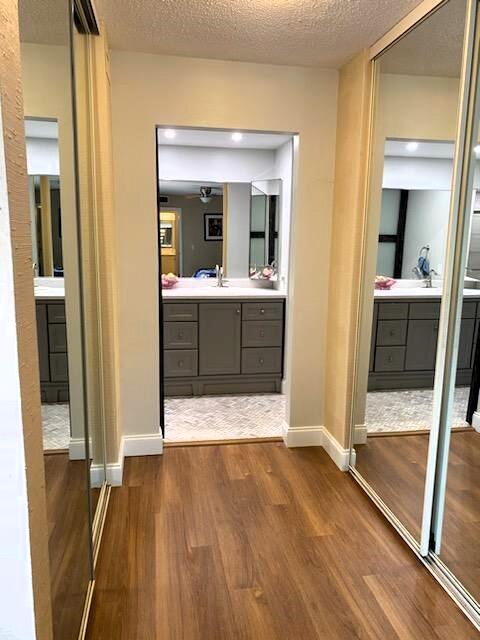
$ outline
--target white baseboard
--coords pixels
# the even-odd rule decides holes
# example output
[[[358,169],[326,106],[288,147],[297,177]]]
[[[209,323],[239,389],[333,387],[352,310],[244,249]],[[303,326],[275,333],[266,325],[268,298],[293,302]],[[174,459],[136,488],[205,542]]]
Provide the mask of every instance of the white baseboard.
[[[69,460],[85,460],[85,438],[72,438],[71,436],[69,444]],[[90,438],[90,453],[92,448],[92,443]]]
[[[344,471],[348,470],[350,450],[344,449],[325,427],[321,426],[311,426],[309,427],[284,428],[283,438],[286,446],[290,448],[312,446],[322,446],[331,458],[338,468]]]
[[[161,433],[154,434],[127,435],[123,437],[123,452],[125,457],[153,455],[158,455],[163,453],[163,438]]]
[[[366,444],[368,435],[367,428],[365,424],[361,424],[363,425],[355,425],[354,430],[353,444]]]
[[[123,436],[120,445],[118,461],[114,463],[107,463],[107,483],[112,486],[122,486],[123,477],[124,457],[158,455],[163,453],[163,438],[161,433],[156,434],[144,434]]]
[[[100,464],[92,464],[90,467],[90,484],[91,488],[99,488],[103,485],[104,481],[104,466]]]
[[[472,422],[472,427],[478,432],[480,432],[480,412],[476,411],[473,413]]]

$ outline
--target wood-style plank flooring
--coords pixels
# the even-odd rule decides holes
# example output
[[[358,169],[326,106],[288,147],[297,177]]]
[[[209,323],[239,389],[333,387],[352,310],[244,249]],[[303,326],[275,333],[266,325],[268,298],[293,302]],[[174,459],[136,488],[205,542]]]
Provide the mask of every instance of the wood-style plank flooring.
[[[480,434],[472,430],[452,433],[449,461],[444,525],[440,557],[478,601],[480,598]],[[366,445],[357,446],[357,468],[364,477],[414,536],[419,540],[429,434],[421,435],[370,437]]]
[[[351,477],[339,471],[321,448],[288,450],[280,443],[168,448],[163,456],[126,459],[123,486],[112,491],[97,573],[96,587],[87,635],[88,640],[324,640],[375,639],[476,639],[479,635],[447,595],[412,554]]]
[[[54,640],[72,640],[78,637],[85,599],[90,576],[89,535],[86,490],[86,469],[84,461],[69,461],[68,453],[44,455],[48,523],[49,527],[49,548]]]

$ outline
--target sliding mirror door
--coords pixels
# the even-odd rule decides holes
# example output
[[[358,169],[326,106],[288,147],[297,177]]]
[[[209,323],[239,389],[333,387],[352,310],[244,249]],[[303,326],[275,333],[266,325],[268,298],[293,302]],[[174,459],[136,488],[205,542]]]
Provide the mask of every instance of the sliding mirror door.
[[[445,256],[450,209],[466,9],[467,0],[450,0],[398,41],[376,60],[375,99],[367,238],[365,247],[363,296],[354,415],[353,444],[355,454],[352,458],[356,471],[393,514],[415,542],[420,543],[430,432],[433,426],[434,390],[439,347],[437,338],[444,295]],[[477,315],[468,305],[465,309],[458,374],[458,386],[453,417],[455,427],[464,428],[466,416],[464,402],[471,376],[471,354]]]
[[[19,6],[22,73],[32,245],[32,271],[36,309],[43,430],[45,482],[49,528],[49,542],[53,635],[58,640],[78,637],[89,586],[93,577],[89,499],[89,441],[84,409],[85,396],[83,350],[79,309],[81,305],[78,251],[75,170],[75,122],[72,112],[72,86],[70,74],[70,31],[71,7],[67,0],[45,3],[21,0]]]

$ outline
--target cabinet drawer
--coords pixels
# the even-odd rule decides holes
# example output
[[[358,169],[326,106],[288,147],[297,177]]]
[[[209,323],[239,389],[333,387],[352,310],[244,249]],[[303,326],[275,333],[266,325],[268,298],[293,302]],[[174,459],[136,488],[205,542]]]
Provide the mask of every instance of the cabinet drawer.
[[[67,352],[67,347],[66,324],[48,324],[49,345],[49,349],[50,353],[63,353]]]
[[[198,326],[196,322],[164,322],[164,348],[169,349],[196,349],[198,344],[197,328]]]
[[[406,343],[407,327],[407,320],[378,320],[377,337],[377,345],[382,346],[404,345]]]
[[[283,302],[268,302],[266,303],[244,303],[242,306],[242,316],[243,320],[282,320],[283,316]]]
[[[46,305],[36,303],[36,310],[37,331],[38,345],[39,365],[40,377],[40,382],[49,382],[49,365],[48,342],[47,310]]]
[[[406,319],[408,316],[408,303],[400,302],[391,302],[387,303],[378,303],[378,320],[389,319]]]
[[[165,377],[184,377],[197,376],[198,366],[198,354],[197,350],[168,350],[164,352],[164,357]]]
[[[242,323],[242,341],[243,347],[274,347],[282,345],[283,331],[283,325],[281,321],[253,321],[245,322]]]
[[[462,318],[471,319],[475,318],[476,316],[476,309],[477,305],[476,302],[468,301],[469,302],[464,302],[462,308]]]
[[[410,312],[409,317],[412,319],[438,319],[440,315],[440,302],[420,302],[416,303],[410,303]]]
[[[401,346],[393,346],[389,347],[377,347],[375,358],[375,372],[386,372],[403,371],[404,367],[405,351],[405,347]]]
[[[50,378],[52,382],[68,382],[68,361],[66,353],[59,353],[57,354],[50,354],[49,358],[50,360]]]
[[[198,318],[198,305],[190,303],[166,303],[163,308],[164,312],[164,321],[196,321]]]
[[[281,373],[282,367],[282,348],[248,348],[246,349],[242,349],[242,374],[268,373]]]
[[[48,304],[48,323],[66,323],[65,304],[63,303],[59,303],[57,304]]]

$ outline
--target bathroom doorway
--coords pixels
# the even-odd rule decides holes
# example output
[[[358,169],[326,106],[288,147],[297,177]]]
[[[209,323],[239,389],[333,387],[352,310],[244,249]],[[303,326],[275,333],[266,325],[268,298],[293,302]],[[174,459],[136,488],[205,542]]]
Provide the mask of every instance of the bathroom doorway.
[[[161,420],[166,444],[282,438],[286,416],[285,353],[288,294],[294,140],[291,134],[179,128],[159,126],[157,130],[157,170],[160,322],[161,334],[160,372]]]

